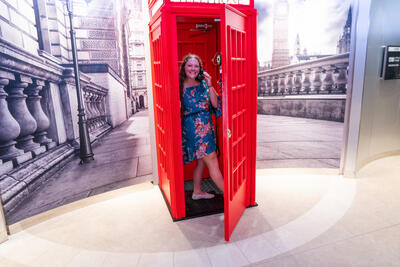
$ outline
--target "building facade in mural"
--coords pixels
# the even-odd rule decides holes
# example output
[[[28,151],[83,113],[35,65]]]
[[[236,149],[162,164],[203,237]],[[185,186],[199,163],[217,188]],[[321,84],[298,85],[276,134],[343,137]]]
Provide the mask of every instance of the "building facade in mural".
[[[290,57],[291,61],[290,59],[291,64],[295,64],[312,60],[314,60],[325,57],[331,56],[331,54],[309,54],[307,48],[302,46],[301,41],[299,34],[297,34],[296,38],[294,51],[293,56]]]
[[[339,54],[346,53],[350,51],[351,28],[352,20],[352,8],[349,8],[348,13],[347,19],[345,24],[343,28],[343,32],[342,35],[341,35],[337,45],[337,54]]]
[[[129,38],[129,60],[130,64],[131,88],[132,99],[131,106],[134,112],[139,110],[148,108],[148,98],[147,91],[146,74],[145,51],[145,35],[144,30],[146,26],[144,23],[144,19],[142,11],[142,2],[139,0],[134,0],[132,3],[132,11],[129,17],[129,26],[131,34]]]
[[[33,1],[23,0],[17,1],[5,0],[0,3],[0,181],[0,193],[6,213],[10,212],[27,196],[55,172],[53,166],[62,166],[66,159],[72,156],[79,138],[76,91],[73,72],[69,22],[65,0],[37,0]],[[73,0],[73,22],[75,30],[81,86],[90,136],[92,142],[114,127],[127,120],[131,113],[129,87],[131,83],[129,74],[127,29],[128,21],[125,1],[121,0],[110,1],[102,0],[93,0],[88,2],[81,0]]]

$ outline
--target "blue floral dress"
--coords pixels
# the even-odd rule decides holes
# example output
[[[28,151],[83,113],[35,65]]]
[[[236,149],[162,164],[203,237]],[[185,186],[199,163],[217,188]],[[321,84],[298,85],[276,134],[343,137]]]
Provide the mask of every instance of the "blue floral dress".
[[[213,112],[214,108],[212,108],[206,88],[201,84],[195,86],[189,87],[184,90],[183,97],[182,137],[183,160],[183,164],[186,164],[198,159],[202,158],[206,155],[216,151],[216,142],[214,129],[210,111]],[[217,118],[222,114],[219,108],[215,111]],[[218,106],[220,106],[220,101],[218,97]]]

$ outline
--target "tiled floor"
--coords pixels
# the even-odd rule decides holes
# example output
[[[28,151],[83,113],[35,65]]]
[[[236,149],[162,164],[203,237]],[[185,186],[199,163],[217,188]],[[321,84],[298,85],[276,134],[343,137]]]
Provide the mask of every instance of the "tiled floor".
[[[400,156],[393,156],[375,161],[363,168],[356,179],[344,178],[327,169],[257,169],[257,197],[258,207],[247,209],[235,230],[229,243],[223,240],[223,215],[215,215],[177,222],[173,222],[158,188],[149,183],[141,184],[109,192],[78,201],[23,221],[13,226],[12,231],[18,231],[0,246],[0,266],[161,266],[273,266],[400,266]]]

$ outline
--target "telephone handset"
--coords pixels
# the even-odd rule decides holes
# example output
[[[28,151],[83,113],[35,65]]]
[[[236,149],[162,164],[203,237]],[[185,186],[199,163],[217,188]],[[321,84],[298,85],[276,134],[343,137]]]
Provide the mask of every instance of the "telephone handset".
[[[197,75],[196,79],[201,82],[203,79],[204,81],[205,76],[204,75],[204,70],[201,66],[200,69],[198,76]]]
[[[199,72],[199,73],[197,77],[196,76],[196,80],[197,80],[202,83],[203,87],[207,90],[207,96],[209,93],[209,88],[207,84],[204,79],[205,79],[204,72],[204,70],[201,66]]]

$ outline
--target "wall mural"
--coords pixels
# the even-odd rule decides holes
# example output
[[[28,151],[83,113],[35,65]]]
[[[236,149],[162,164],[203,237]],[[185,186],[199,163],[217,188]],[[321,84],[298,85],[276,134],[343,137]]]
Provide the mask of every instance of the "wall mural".
[[[258,115],[259,135],[257,168],[284,167],[339,168],[347,89],[347,78],[349,58],[352,15],[351,0],[256,0],[255,5],[258,11]]]

